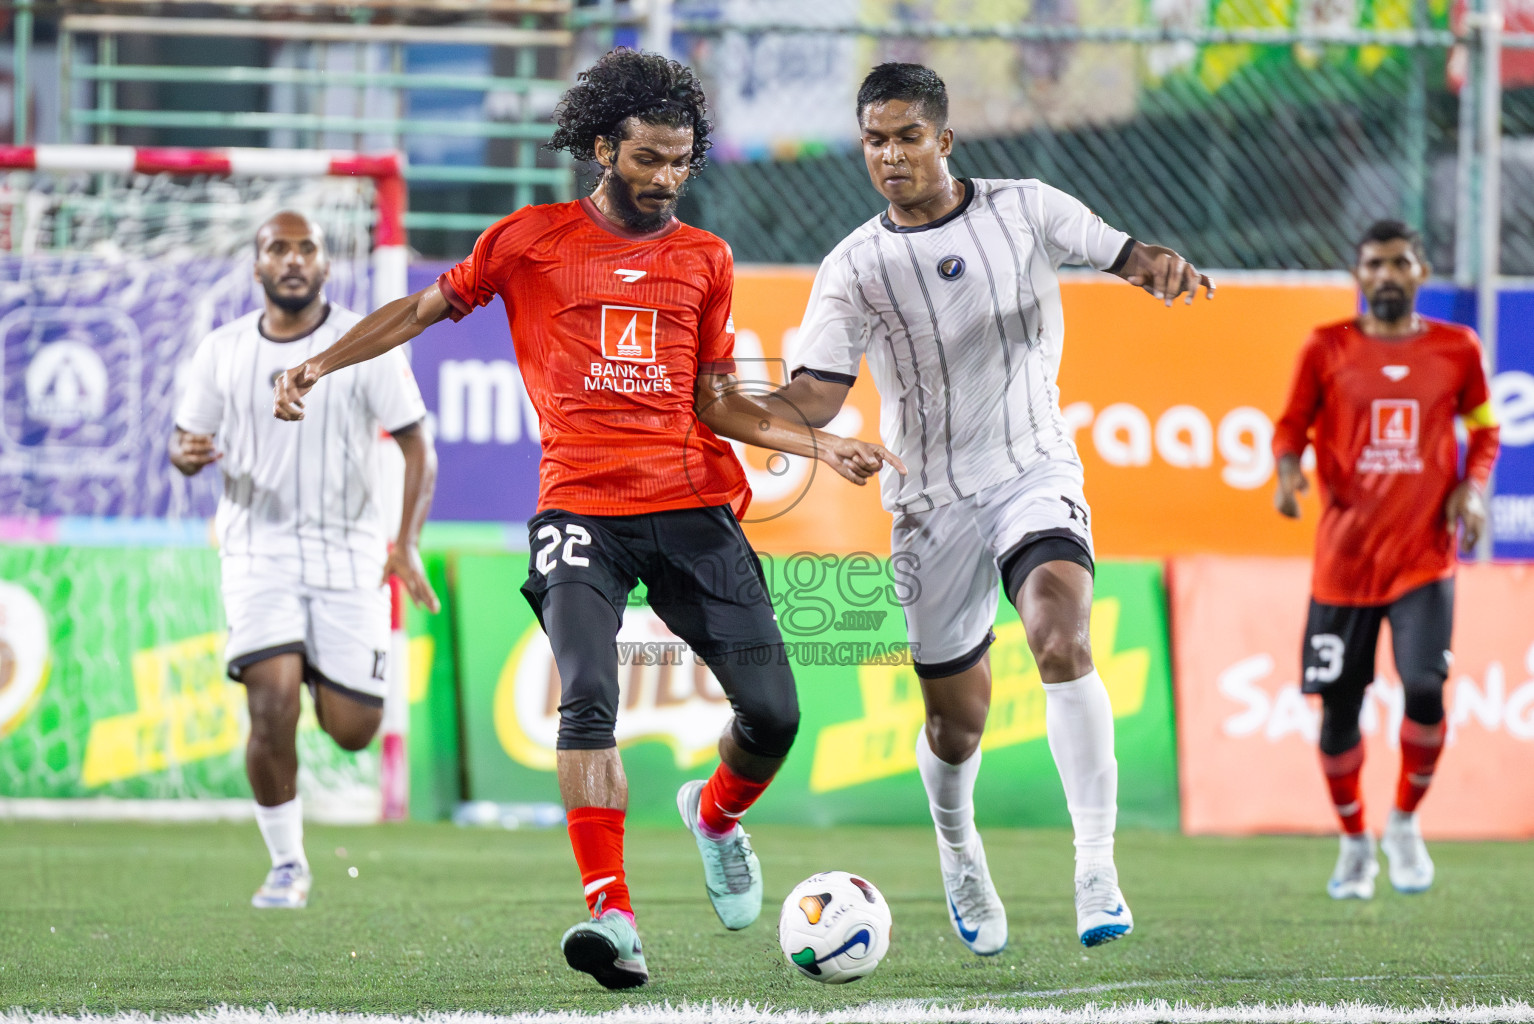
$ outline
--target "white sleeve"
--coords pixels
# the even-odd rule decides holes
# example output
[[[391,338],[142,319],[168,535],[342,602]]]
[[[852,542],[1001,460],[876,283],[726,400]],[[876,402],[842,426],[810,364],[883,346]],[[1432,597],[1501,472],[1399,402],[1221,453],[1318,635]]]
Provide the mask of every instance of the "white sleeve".
[[[426,409],[417,384],[403,350],[397,347],[367,362],[362,368],[365,372],[364,391],[370,412],[381,427],[390,433],[420,421],[426,414]]]
[[[189,360],[175,376],[179,392],[174,420],[175,426],[191,434],[211,435],[216,433],[221,425],[224,402],[224,397],[218,386],[217,373],[218,354],[214,335],[209,335],[200,343]]]
[[[802,370],[812,372],[815,376],[850,385],[855,382],[868,336],[866,318],[854,290],[853,270],[845,254],[834,253],[823,262],[816,275],[804,318],[793,345],[791,376]]]
[[[1063,264],[1087,265],[1100,270],[1107,270],[1115,264],[1130,238],[1128,234],[1108,226],[1082,202],[1069,194],[1040,182],[1032,193],[1029,212],[1045,242],[1052,263],[1056,268]]]

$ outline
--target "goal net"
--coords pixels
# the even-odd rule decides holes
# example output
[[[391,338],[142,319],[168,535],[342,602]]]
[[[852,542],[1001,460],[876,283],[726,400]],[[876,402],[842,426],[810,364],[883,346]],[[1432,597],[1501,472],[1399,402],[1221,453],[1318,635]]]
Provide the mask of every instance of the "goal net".
[[[207,547],[207,527],[221,488],[216,471],[185,479],[169,465],[164,448],[173,427],[178,371],[207,332],[258,307],[262,297],[253,276],[254,234],[278,210],[298,210],[323,229],[331,260],[329,300],[362,312],[406,292],[399,158],[315,151],[135,149],[127,146],[0,147],[0,535],[10,542],[0,548],[0,777],[11,781],[0,794],[0,811],[21,812],[15,800],[99,799],[235,801],[243,792],[244,694],[224,681],[216,557]],[[299,744],[306,801],[325,818],[377,818],[379,803],[378,752],[344,755],[316,731],[307,703]]]

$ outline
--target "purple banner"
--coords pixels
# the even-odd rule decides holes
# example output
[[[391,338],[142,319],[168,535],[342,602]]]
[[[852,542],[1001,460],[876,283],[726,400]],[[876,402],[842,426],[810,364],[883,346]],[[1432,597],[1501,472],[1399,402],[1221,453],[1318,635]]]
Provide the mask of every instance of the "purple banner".
[[[537,499],[539,458],[538,421],[515,362],[504,306],[498,298],[456,324],[447,320],[428,329],[411,347],[411,359],[426,405],[434,419],[439,462],[437,489],[432,512],[433,520],[523,522],[534,514]],[[450,263],[422,263],[410,267],[410,289],[415,292],[433,282]]]
[[[248,259],[138,259],[72,255],[0,256],[0,519],[25,520],[57,516],[202,518],[212,516],[220,487],[218,473],[206,471],[188,481],[170,466],[165,448],[173,423],[178,371],[207,332],[257,307],[259,299]],[[367,294],[367,274],[337,259],[326,292],[345,306]]]

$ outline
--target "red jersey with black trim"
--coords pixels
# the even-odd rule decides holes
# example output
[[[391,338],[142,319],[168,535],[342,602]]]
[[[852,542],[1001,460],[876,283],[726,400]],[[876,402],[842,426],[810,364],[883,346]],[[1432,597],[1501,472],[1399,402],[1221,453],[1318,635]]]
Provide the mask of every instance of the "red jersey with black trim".
[[[1454,420],[1480,410],[1490,400],[1481,349],[1474,331],[1462,326],[1424,318],[1423,331],[1405,339],[1369,337],[1354,319],[1317,328],[1303,348],[1286,409],[1275,428],[1274,456],[1302,455],[1308,441],[1315,446],[1323,509],[1317,536],[1312,593],[1319,603],[1348,606],[1385,605],[1418,587],[1453,574],[1456,564],[1455,539],[1445,522],[1445,502],[1461,480]],[[1472,429],[1465,474],[1485,486],[1497,448],[1497,430]]]
[[[694,410],[694,385],[698,372],[733,373],[734,332],[731,317],[734,258],[723,239],[675,220],[651,234],[628,233],[607,219],[588,198],[576,202],[526,207],[492,225],[479,238],[470,257],[440,276],[438,283],[456,321],[499,294],[505,305],[519,368],[539,418],[542,448],[538,510],[556,508],[587,515],[620,515],[729,504],[742,512],[750,497],[744,472],[729,445],[698,420]]]

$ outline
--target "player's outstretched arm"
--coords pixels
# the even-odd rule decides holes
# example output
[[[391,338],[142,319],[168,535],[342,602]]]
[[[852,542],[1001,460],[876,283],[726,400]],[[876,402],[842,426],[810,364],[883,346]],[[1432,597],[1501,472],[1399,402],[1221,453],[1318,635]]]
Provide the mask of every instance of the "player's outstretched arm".
[[[404,456],[405,467],[401,521],[397,537],[385,563],[382,581],[386,582],[390,575],[398,576],[414,603],[434,613],[440,609],[438,598],[426,577],[419,551],[420,532],[428,516],[434,492],[437,464],[434,442],[425,419],[391,434]]]
[[[327,349],[279,376],[274,386],[274,413],[279,419],[295,421],[303,418],[303,398],[322,376],[345,367],[374,358],[413,339],[428,327],[447,317],[450,305],[434,283],[414,294],[388,303],[366,316]]]
[[[173,466],[184,475],[189,477],[195,475],[206,465],[221,458],[222,454],[215,449],[213,436],[205,434],[192,434],[176,426],[168,444],[169,459]]]
[[[1278,512],[1286,517],[1296,519],[1301,518],[1297,495],[1308,490],[1309,484],[1302,470],[1300,456],[1292,454],[1284,454],[1277,459],[1277,485],[1274,498],[1274,505]]]
[[[903,475],[907,472],[903,462],[881,445],[842,437],[817,429],[806,418],[786,417],[740,389],[734,378],[728,375],[699,374],[695,395],[695,409],[699,419],[719,436],[765,448],[818,459],[828,464],[841,476],[861,486],[886,463]]]
[[[1115,274],[1164,302],[1169,308],[1178,296],[1186,294],[1185,302],[1191,304],[1198,289],[1203,288],[1208,299],[1214,298],[1215,286],[1207,275],[1201,273],[1188,261],[1175,251],[1167,247],[1136,243],[1124,265]]]

